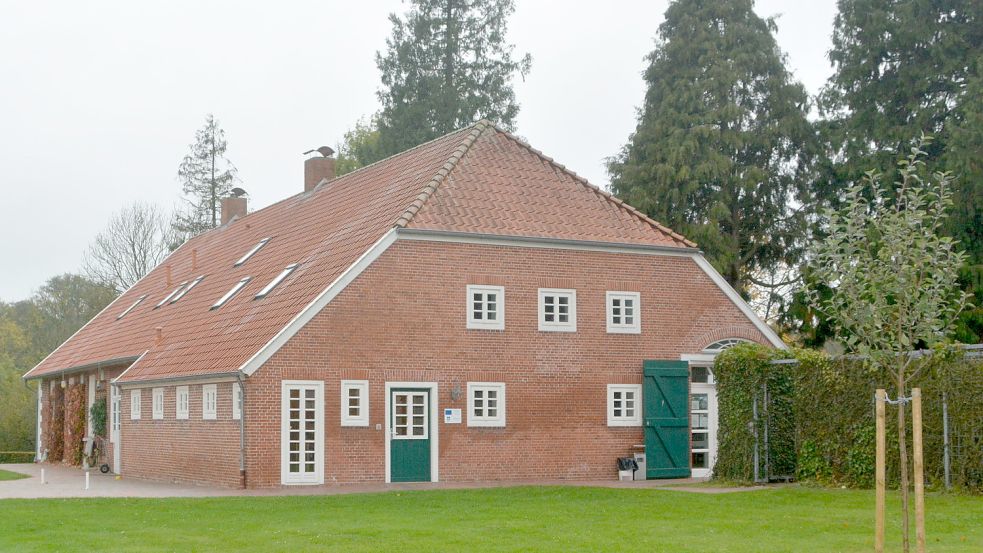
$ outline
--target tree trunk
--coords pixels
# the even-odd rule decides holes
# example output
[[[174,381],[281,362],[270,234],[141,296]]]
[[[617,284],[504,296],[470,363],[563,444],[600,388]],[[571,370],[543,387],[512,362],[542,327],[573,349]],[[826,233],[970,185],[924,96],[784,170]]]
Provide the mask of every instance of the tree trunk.
[[[900,458],[900,482],[902,513],[902,538],[903,552],[908,553],[910,548],[909,543],[909,484],[906,439],[905,408],[902,400],[905,396],[904,369],[899,369],[897,376],[898,418],[898,438]]]

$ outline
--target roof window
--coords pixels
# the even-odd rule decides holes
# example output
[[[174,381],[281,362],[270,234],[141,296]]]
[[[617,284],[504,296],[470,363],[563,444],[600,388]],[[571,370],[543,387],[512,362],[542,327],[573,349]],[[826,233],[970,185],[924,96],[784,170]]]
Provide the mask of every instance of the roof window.
[[[155,309],[159,308],[181,292],[181,291],[188,283],[188,281],[184,281],[173,291],[161,300],[154,308]]]
[[[203,275],[198,277],[185,287],[170,300],[171,304],[175,303],[183,297],[193,288],[206,277]]]
[[[140,304],[147,297],[146,293],[137,299],[134,303],[117,316],[117,320],[121,319]]]
[[[289,265],[265,287],[256,295],[254,299],[260,299],[266,296],[295,270],[299,264],[294,263]]]
[[[258,243],[249,251],[234,264],[234,267],[238,267],[245,263],[249,259],[255,254],[272,239],[268,237],[263,239]]]
[[[245,277],[237,283],[223,296],[214,304],[209,308],[213,310],[220,307],[233,297],[249,282],[251,277]]]

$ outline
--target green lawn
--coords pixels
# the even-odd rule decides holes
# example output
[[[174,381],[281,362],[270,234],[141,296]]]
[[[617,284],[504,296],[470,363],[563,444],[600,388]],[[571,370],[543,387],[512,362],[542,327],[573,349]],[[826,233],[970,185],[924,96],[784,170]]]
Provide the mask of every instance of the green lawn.
[[[398,492],[365,495],[175,499],[0,500],[0,551],[432,551],[521,551],[822,552],[871,551],[873,492],[792,488],[712,495],[663,490],[636,490],[571,487],[520,487],[499,489]],[[983,498],[932,494],[927,498],[930,552],[983,552]],[[889,547],[897,547],[896,521],[889,525]],[[889,496],[889,508],[897,512],[897,495]]]
[[[9,471],[0,469],[0,481],[16,480],[26,478],[30,476],[19,473]]]

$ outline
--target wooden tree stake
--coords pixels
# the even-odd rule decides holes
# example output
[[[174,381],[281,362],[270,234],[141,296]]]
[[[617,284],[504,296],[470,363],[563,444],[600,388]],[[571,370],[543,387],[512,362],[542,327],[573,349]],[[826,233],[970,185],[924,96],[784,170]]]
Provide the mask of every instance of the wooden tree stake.
[[[885,476],[886,470],[885,465],[886,443],[885,418],[885,409],[886,393],[884,389],[876,389],[876,438],[875,479],[876,483],[875,500],[875,553],[883,553],[884,549],[885,525]]]
[[[912,422],[915,508],[916,542],[916,552],[925,553],[925,516],[924,493],[924,473],[922,431],[922,415],[921,392],[920,388],[912,388]]]

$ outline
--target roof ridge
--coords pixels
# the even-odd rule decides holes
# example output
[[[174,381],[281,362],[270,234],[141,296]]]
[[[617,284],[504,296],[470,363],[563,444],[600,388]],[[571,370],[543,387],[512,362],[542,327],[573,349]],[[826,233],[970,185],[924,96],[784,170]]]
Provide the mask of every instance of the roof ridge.
[[[405,228],[414,217],[431,197],[439,186],[457,166],[460,160],[464,157],[481,134],[488,128],[496,128],[488,119],[482,119],[470,126],[470,130],[448,159],[428,182],[417,196],[395,221],[393,227]]]
[[[490,123],[493,128],[554,167],[572,178],[593,192],[651,226],[690,247],[696,248],[697,244],[648,216],[619,198],[591,183],[586,179],[523,140],[510,132]]]

